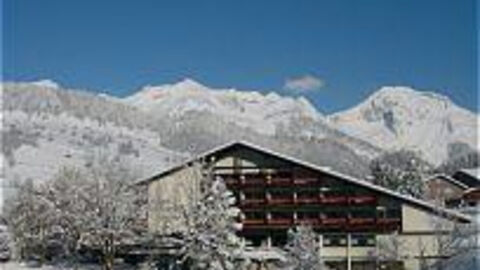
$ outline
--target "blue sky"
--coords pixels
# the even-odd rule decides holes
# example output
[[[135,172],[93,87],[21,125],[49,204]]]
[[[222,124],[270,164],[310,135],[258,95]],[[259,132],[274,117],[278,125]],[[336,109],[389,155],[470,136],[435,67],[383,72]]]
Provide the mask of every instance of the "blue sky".
[[[135,1],[81,0],[3,0],[3,81],[25,81],[49,78],[65,86],[102,91],[119,96],[126,96],[144,85],[171,83],[186,77],[192,78],[208,86],[277,92],[289,95],[305,95],[323,112],[328,113],[347,108],[359,102],[382,85],[406,85],[421,89],[433,90],[447,95],[461,106],[478,112],[477,78],[477,8],[474,0],[325,0],[227,1],[139,0]]]

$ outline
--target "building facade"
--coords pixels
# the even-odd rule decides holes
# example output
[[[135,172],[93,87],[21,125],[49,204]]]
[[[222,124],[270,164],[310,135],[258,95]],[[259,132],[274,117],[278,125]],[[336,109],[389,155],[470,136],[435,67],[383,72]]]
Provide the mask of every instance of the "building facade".
[[[399,266],[405,269],[419,269],[421,263],[429,263],[441,255],[436,240],[440,234],[446,235],[458,225],[471,221],[467,216],[435,206],[424,201],[404,196],[373,184],[312,164],[245,142],[235,142],[217,148],[196,157],[183,164],[171,168],[142,182],[148,184],[149,200],[149,229],[169,234],[182,229],[182,211],[169,211],[165,208],[178,209],[194,200],[199,188],[199,172],[194,163],[201,160],[211,169],[215,177],[220,177],[235,194],[237,205],[241,210],[242,229],[239,233],[250,246],[265,249],[282,246],[287,242],[287,231],[299,225],[310,225],[319,235],[321,245],[320,252],[325,261],[334,269],[376,269],[381,265],[386,269]]]

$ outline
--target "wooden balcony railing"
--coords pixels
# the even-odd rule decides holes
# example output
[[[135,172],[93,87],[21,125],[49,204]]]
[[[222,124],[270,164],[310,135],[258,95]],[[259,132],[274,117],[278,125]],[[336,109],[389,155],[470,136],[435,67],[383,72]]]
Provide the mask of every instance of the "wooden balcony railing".
[[[266,186],[277,187],[283,187],[306,186],[315,185],[318,183],[317,179],[313,178],[298,179],[286,178],[275,178],[268,179],[265,177],[256,177],[254,178],[250,177],[245,179],[241,179],[229,177],[225,177],[224,180],[227,186],[232,188],[255,187],[262,187]]]
[[[241,180],[240,180],[239,184],[244,187],[260,187],[265,186],[268,184],[266,179],[260,178],[249,178],[251,179]]]
[[[293,198],[289,197],[277,197],[275,198],[271,198],[266,200],[267,204],[272,205],[289,205],[293,204]]]
[[[297,204],[316,204],[320,203],[320,199],[317,197],[298,197],[294,202]]]
[[[363,195],[365,196],[350,196],[349,199],[349,203],[352,204],[358,205],[367,204],[373,204],[377,202],[377,200],[375,196],[369,196]]]
[[[298,178],[293,180],[293,184],[297,186],[305,186],[314,185],[318,183],[317,179],[315,178]]]
[[[265,220],[263,219],[245,219],[242,221],[243,225],[263,225],[265,224]]]
[[[325,196],[320,198],[320,202],[323,204],[346,204],[347,202],[347,196]]]
[[[320,220],[317,218],[298,218],[300,219],[296,219],[294,223],[297,225],[301,225],[316,226],[320,225]]]
[[[293,182],[291,178],[275,178],[271,180],[270,179],[269,185],[273,187],[288,187],[293,186]]]
[[[274,218],[267,220],[267,222],[270,225],[291,225],[293,224],[293,220],[288,218]]]
[[[321,217],[320,222],[322,226],[331,227],[342,226],[347,224],[347,218],[322,218]]]
[[[356,230],[375,229],[381,230],[399,228],[401,221],[399,218],[383,218],[379,219],[371,218],[309,218],[308,217],[295,219],[291,218],[282,218],[260,219],[256,218],[246,219],[242,221],[244,228],[253,229],[283,228],[287,228],[299,225],[308,225],[320,229],[338,229],[343,228],[354,231]]]
[[[344,196],[324,196],[318,197],[314,196],[308,197],[300,197],[294,198],[293,196],[277,197],[272,196],[268,199],[258,198],[248,198],[240,201],[240,206],[249,205],[273,205],[271,206],[280,205],[323,205],[321,204],[330,205],[344,205],[349,203],[353,205],[371,205],[376,203],[377,199],[373,196],[352,197]]]
[[[241,200],[240,203],[241,206],[258,206],[265,205],[265,201],[267,200],[260,198],[256,199],[249,199]]]
[[[348,224],[352,226],[362,226],[371,225],[375,225],[375,218],[349,218],[348,220]]]

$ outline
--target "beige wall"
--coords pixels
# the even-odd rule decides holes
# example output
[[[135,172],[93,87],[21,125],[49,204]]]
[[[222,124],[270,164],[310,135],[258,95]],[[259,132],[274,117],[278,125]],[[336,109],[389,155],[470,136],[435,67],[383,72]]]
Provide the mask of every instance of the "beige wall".
[[[428,211],[405,204],[402,204],[402,233],[420,233],[424,232],[429,233],[438,229],[445,230],[450,230],[453,228],[454,222]]]
[[[186,167],[172,173],[160,179],[152,181],[149,185],[148,192],[149,209],[148,222],[149,230],[164,233],[170,233],[181,230],[185,228],[185,215],[188,215],[188,205],[193,203],[197,199],[199,187],[199,182],[201,178],[201,171],[197,164],[193,166]]]

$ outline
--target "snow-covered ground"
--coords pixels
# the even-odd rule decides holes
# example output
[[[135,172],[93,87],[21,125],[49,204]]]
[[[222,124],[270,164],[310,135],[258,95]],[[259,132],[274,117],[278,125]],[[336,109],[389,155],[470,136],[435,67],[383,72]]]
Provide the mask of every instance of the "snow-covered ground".
[[[40,270],[68,270],[73,269],[71,270],[75,269],[71,267],[55,266],[41,266],[29,265],[25,263],[9,262],[5,263],[0,263],[0,270],[29,270],[33,269]],[[94,268],[79,268],[82,270],[97,270]],[[97,269],[99,269],[98,266]]]
[[[71,266],[65,265],[46,265],[40,266],[33,264],[14,262],[9,262],[5,263],[0,263],[0,270],[102,270],[101,266],[92,264],[88,265],[69,265]],[[132,270],[140,268],[130,265],[125,264],[121,265],[115,265],[114,269],[119,270]]]

